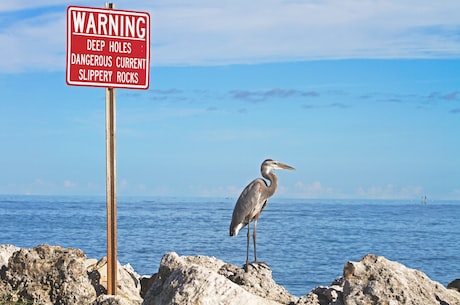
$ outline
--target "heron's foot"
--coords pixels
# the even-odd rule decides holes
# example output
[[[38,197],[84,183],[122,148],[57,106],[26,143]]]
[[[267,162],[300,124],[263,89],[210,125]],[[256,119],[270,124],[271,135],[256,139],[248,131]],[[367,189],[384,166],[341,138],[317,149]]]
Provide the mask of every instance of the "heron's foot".
[[[257,269],[270,269],[269,265],[267,263],[259,261],[256,261],[252,262],[252,265]]]
[[[270,267],[265,262],[255,261],[253,262],[251,262],[244,265],[243,267],[246,273],[247,272],[248,272],[250,266],[253,269],[257,270],[266,269],[270,269]]]

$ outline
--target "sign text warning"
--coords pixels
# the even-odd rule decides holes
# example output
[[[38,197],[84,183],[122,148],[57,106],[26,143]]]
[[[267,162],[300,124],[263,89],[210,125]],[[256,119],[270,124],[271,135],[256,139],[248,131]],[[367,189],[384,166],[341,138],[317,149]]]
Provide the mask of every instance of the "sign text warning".
[[[143,12],[139,12],[85,7],[69,6],[67,10],[67,48],[66,81],[69,85],[140,89],[148,89],[149,85],[150,57],[150,14]]]

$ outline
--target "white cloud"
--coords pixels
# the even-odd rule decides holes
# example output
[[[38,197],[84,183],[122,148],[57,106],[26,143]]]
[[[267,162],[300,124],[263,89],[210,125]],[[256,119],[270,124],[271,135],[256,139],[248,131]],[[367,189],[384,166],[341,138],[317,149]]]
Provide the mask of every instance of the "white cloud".
[[[456,188],[458,189],[454,189],[449,193],[447,194],[446,198],[443,199],[452,200],[460,200],[460,189]]]
[[[29,70],[36,70],[53,71],[65,68],[65,19],[59,14],[53,13],[32,18],[14,21],[9,27],[5,28],[4,24],[0,30],[0,45],[3,45],[0,49],[0,68],[5,72],[19,72]]]
[[[241,191],[242,190],[232,185],[224,186],[218,186],[214,188],[212,188],[204,186],[200,186],[192,185],[194,186],[189,186],[189,190],[192,195],[192,196],[203,197],[223,197],[238,198],[239,195]]]
[[[425,194],[421,186],[398,186],[390,184],[379,186],[359,187],[355,190],[349,189],[344,191],[329,186],[325,186],[319,181],[315,181],[310,183],[306,183],[299,181],[294,186],[290,192],[292,197],[296,198],[335,199],[406,199],[417,200],[421,198],[421,196]]]
[[[130,1],[121,0],[116,3],[116,8],[146,11],[151,13],[152,65],[202,65],[349,58],[451,58],[460,56],[460,39],[458,33],[460,26],[458,15],[460,4],[457,0],[448,0],[436,3],[430,0],[412,1],[331,0],[327,1],[288,1],[274,0],[234,1],[212,1],[208,0],[186,1],[159,0],[154,2],[140,1],[133,5]],[[14,72],[28,70],[63,70],[65,65],[65,9],[68,3],[64,1],[51,0],[39,5],[24,1],[4,1],[0,6],[0,13],[8,17],[11,22],[0,24],[0,69],[5,72]],[[80,1],[79,5],[95,5],[87,1]],[[34,14],[25,13],[20,10],[34,10]],[[62,10],[56,10],[56,5],[62,6]]]
[[[338,198],[342,196],[337,193],[330,187],[326,187],[322,185],[320,181],[315,181],[311,183],[305,183],[300,181],[295,184],[294,191],[294,197],[305,198]]]
[[[64,183],[64,188],[74,188],[78,185],[76,183],[70,180],[65,180]]]
[[[419,199],[422,195],[426,195],[423,192],[423,188],[419,186],[410,186],[398,187],[392,184],[388,184],[384,186],[373,186],[365,188],[362,187],[358,188],[355,198],[372,199]]]
[[[63,0],[45,0],[38,2],[38,1],[16,0],[5,0],[1,2],[0,3],[0,12],[6,12],[20,10],[28,9],[32,9],[40,7],[45,7],[51,5],[53,5],[62,4]]]
[[[190,5],[158,7],[152,10],[152,39],[155,44],[152,50],[152,61],[161,64],[251,63],[256,62],[332,58],[376,57],[381,58],[406,57],[442,57],[459,56],[460,41],[451,39],[460,24],[455,13],[460,7],[458,2],[444,2],[439,6],[427,1],[401,5],[401,1],[320,1],[237,1],[221,2],[197,1]]]

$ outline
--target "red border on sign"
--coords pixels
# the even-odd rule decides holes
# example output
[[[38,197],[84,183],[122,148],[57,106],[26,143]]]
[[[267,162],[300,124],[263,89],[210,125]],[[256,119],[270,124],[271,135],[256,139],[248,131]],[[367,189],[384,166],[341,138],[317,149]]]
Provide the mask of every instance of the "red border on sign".
[[[69,6],[67,10],[66,67],[66,83],[69,85],[113,88],[148,89],[150,82],[150,13],[144,12],[75,6]]]

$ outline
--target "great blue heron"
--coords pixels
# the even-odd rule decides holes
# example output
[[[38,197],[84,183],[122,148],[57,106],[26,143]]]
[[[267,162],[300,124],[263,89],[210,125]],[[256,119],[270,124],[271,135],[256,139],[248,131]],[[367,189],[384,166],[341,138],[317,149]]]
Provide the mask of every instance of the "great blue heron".
[[[263,178],[258,178],[252,181],[243,191],[239,197],[234,208],[230,228],[230,236],[237,236],[238,232],[245,226],[248,225],[247,238],[247,250],[245,270],[247,271],[249,260],[250,221],[254,220],[253,240],[254,244],[254,261],[257,262],[256,253],[256,228],[258,219],[262,211],[266,206],[268,198],[274,194],[277,188],[278,183],[278,179],[273,170],[280,169],[294,170],[294,168],[271,159],[266,159],[261,166],[261,172],[262,176],[270,181],[270,186]]]

